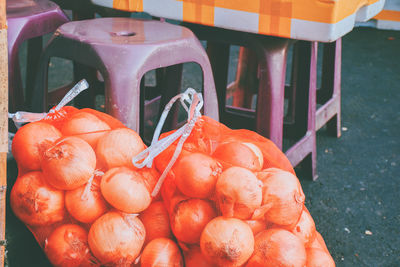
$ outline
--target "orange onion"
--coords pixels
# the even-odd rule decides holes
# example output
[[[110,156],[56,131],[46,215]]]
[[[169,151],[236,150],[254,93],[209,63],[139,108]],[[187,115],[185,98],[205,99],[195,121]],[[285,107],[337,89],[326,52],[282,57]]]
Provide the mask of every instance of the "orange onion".
[[[170,215],[172,213],[176,205],[182,201],[189,199],[190,199],[189,197],[182,194],[178,191],[167,201],[163,196],[163,200],[167,209]]]
[[[64,199],[64,191],[58,190],[50,186],[43,177],[42,173],[38,171],[30,172],[18,177],[11,191],[10,200],[11,208],[17,217],[26,224],[31,225],[48,225],[62,220],[65,216]]]
[[[261,171],[263,164],[263,156],[261,151],[255,144],[249,143],[233,141],[234,142],[229,142],[220,144],[216,149],[212,156],[220,162],[225,169],[233,166],[237,166],[242,167],[248,169],[252,171]]]
[[[142,176],[145,184],[149,192],[152,193],[153,190],[159,179],[160,175],[156,169],[154,168],[149,168],[145,167],[141,169],[136,169],[137,173],[138,171]]]
[[[146,209],[150,204],[152,199],[150,193],[147,188],[142,175],[138,171],[130,169],[126,167],[117,167],[109,170],[104,174],[100,184],[101,192],[106,201],[118,210],[128,213],[137,213]]]
[[[133,263],[138,256],[142,248],[145,238],[145,229],[143,224],[137,217],[136,215],[124,214],[115,211],[111,211],[103,215],[94,222],[89,230],[88,241],[90,249],[95,257],[104,265],[117,266],[128,266]]]
[[[198,198],[206,198],[210,196],[214,191],[215,185],[220,174],[222,169],[219,163],[214,159],[207,155],[200,153],[191,153],[181,158],[181,160],[175,165],[174,170],[175,178],[175,182],[179,190],[184,194],[191,197]]]
[[[141,267],[183,267],[184,265],[182,256],[180,251],[178,247],[175,242],[170,239],[166,238],[156,238],[149,242],[145,247],[140,257]]]
[[[316,235],[316,229],[314,221],[307,209],[305,206],[298,221],[294,226],[286,227],[282,227],[290,231],[303,241],[305,245],[306,246],[315,239]]]
[[[95,148],[97,144],[99,138],[103,135],[109,130],[111,129],[107,124],[94,115],[87,112],[78,111],[73,114],[65,120],[61,129],[62,134],[66,136],[75,136],[80,138],[84,140],[93,147]]]
[[[321,249],[315,248],[307,248],[306,251],[307,257],[306,266],[309,267],[335,267],[335,263],[333,259],[330,254]]]
[[[91,146],[83,140],[77,137],[70,136],[61,139],[56,142],[41,154],[41,164],[43,173],[48,183],[58,189],[69,190],[75,189],[87,183],[93,174],[96,166],[96,156]]]
[[[54,126],[59,130],[60,130],[65,120],[73,114],[78,111],[80,110],[72,106],[63,106],[62,108],[57,110],[55,109],[56,107],[51,108],[51,109],[47,114],[47,116],[41,121],[43,121],[50,124]]]
[[[225,267],[236,266],[240,266],[248,260],[254,251],[254,237],[251,229],[249,225],[239,219],[233,218],[216,217],[207,224],[202,233],[200,243],[201,250],[207,261]]]
[[[246,220],[245,222],[249,225],[255,237],[259,232],[260,232],[267,229],[267,225],[265,221],[261,220]]]
[[[112,129],[121,128],[125,127],[124,124],[117,119],[108,114],[98,111],[94,109],[86,108],[84,108],[79,111],[89,113],[94,115],[98,118],[104,122]]]
[[[71,224],[65,224],[55,229],[45,241],[44,250],[49,260],[53,266],[64,267],[95,266],[95,259],[90,253],[87,240],[88,238],[88,234],[86,230],[79,225]]]
[[[101,165],[108,169],[116,167],[125,166],[129,167],[132,166],[132,158],[138,154],[145,149],[145,145],[139,135],[134,131],[128,128],[118,128],[108,132],[99,139],[97,145],[96,150],[96,154]]]
[[[315,248],[324,250],[327,253],[329,253],[329,251],[321,234],[317,231],[316,231],[315,235],[315,239],[313,241],[306,244],[306,248]]]
[[[55,141],[62,137],[61,132],[52,125],[45,122],[39,121],[27,124],[20,128],[16,133],[13,139],[12,146],[12,153],[14,157],[18,164],[19,168],[27,171],[40,170],[40,150],[42,150],[42,146]]]
[[[328,249],[324,240],[321,234],[317,231],[316,232],[316,239],[324,250],[329,253]]]
[[[198,243],[202,232],[207,223],[217,216],[216,210],[210,201],[201,199],[188,199],[179,202],[176,204],[170,217],[171,227],[175,237],[180,241],[186,243],[191,244]]]
[[[150,206],[142,212],[140,213],[139,218],[142,222],[146,230],[145,244],[154,239],[163,237],[168,238],[172,238],[168,213],[162,201],[158,201],[150,204]]]
[[[77,220],[84,223],[90,223],[94,222],[94,221],[108,210],[107,204],[100,191],[100,179],[102,178],[97,176],[89,181],[86,185],[81,186],[76,189],[65,192],[65,204],[66,208],[71,215],[73,217]]]
[[[257,177],[263,182],[263,198],[261,207],[254,212],[253,219],[259,219],[264,218],[268,222],[280,225],[291,225],[296,223],[299,219],[302,212],[305,199],[305,197],[299,181],[296,176],[289,172],[274,168],[264,169],[261,173],[257,173]]]
[[[185,267],[216,267],[216,265],[209,262],[206,259],[202,253],[199,246],[191,246],[188,251],[184,251],[184,255]]]
[[[306,263],[306,251],[303,242],[292,233],[283,229],[273,228],[260,232],[255,238],[255,243],[254,252],[247,264],[246,267],[270,267],[283,266],[304,267]]]
[[[259,208],[262,202],[262,184],[252,172],[247,169],[240,167],[230,167],[221,174],[217,182],[215,191],[219,207],[224,217],[233,217],[241,219],[250,219],[256,208]]]

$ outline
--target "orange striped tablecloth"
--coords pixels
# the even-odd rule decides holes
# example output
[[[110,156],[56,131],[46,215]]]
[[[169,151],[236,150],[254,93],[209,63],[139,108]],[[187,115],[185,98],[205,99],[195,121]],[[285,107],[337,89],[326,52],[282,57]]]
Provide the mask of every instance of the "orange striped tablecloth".
[[[386,0],[385,4],[382,11],[373,18],[374,19],[376,20],[376,27],[379,29],[400,30],[400,0]]]
[[[385,0],[91,0],[95,4],[133,12],[146,12],[154,16],[229,29],[289,38],[306,40],[327,42],[334,41],[353,29],[355,21],[365,21],[373,17],[382,10]]]

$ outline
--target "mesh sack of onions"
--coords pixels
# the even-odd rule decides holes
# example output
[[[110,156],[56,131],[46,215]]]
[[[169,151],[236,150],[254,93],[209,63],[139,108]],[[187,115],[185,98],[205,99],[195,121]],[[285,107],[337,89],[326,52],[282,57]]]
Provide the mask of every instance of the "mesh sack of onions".
[[[320,235],[309,212],[304,205],[305,197],[299,181],[290,163],[282,151],[275,146],[273,142],[249,130],[233,130],[206,116],[201,116],[200,111],[202,104],[201,95],[189,90],[171,100],[170,105],[179,98],[188,112],[188,122],[179,129],[159,135],[168,110],[165,110],[157,128],[152,144],[132,160],[137,168],[154,166],[161,175],[152,192],[153,197],[161,194],[164,205],[160,218],[169,217],[170,231],[165,230],[165,237],[173,235],[182,250],[185,266],[305,266],[336,266]]]
[[[144,266],[153,266],[152,261],[174,262],[183,266],[183,258],[170,230],[168,213],[160,198],[150,196],[160,176],[155,168],[136,168],[132,163],[132,158],[143,151],[146,147],[139,135],[116,119],[104,113],[91,109],[78,109],[65,105],[80,91],[86,88],[85,82],[81,82],[55,107],[48,113],[39,114],[20,112],[11,116],[16,123],[28,123],[19,128],[12,143],[12,152],[18,164],[18,176],[11,190],[10,202],[13,212],[31,231],[52,265],[57,266],[132,266],[139,263],[139,255],[143,254]]]

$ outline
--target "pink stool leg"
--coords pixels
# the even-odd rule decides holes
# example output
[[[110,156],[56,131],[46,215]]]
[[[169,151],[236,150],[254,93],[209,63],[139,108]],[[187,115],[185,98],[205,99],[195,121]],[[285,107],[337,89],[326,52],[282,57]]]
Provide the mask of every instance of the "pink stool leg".
[[[267,137],[276,144],[282,150],[283,125],[284,109],[284,93],[286,66],[287,50],[289,43],[289,39],[270,39],[263,44],[263,55],[258,55],[261,59],[259,65],[260,77],[257,102],[256,119],[256,131],[262,135]]]
[[[341,135],[341,39],[339,39],[332,43],[324,44],[322,77],[322,83],[321,87],[317,92],[317,102],[323,105],[317,110],[316,121],[316,130],[318,130],[326,124],[327,124],[327,129],[329,133],[339,138]]]
[[[316,142],[315,122],[316,106],[316,73],[317,51],[317,42],[298,41],[295,45],[295,57],[293,62],[295,71],[294,70],[293,85],[294,85],[293,92],[295,93],[294,122],[292,125],[285,125],[285,133],[290,136],[295,137],[298,141],[286,151],[286,155],[294,167],[300,164],[303,169],[306,176],[311,177],[315,181],[318,176],[316,168],[317,163]]]

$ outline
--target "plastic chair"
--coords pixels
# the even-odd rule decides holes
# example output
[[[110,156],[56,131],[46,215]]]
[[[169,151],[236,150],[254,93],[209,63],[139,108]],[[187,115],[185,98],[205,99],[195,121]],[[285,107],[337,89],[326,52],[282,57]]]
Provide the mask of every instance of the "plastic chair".
[[[62,24],[69,21],[68,18],[56,4],[46,0],[7,0],[6,5],[8,32],[8,50],[9,72],[9,109],[13,112],[24,108],[24,96],[20,70],[18,54],[20,45],[28,39],[27,75],[26,80],[26,99],[32,98],[32,93],[36,68],[38,64],[39,57],[42,51],[42,36],[55,31]]]
[[[203,73],[204,114],[218,120],[218,107],[212,71],[206,52],[197,38],[190,30],[180,26],[153,20],[141,20],[129,18],[99,18],[97,19],[69,22],[60,27],[49,42],[40,61],[38,78],[35,85],[35,94],[32,104],[32,109],[36,111],[43,111],[48,107],[46,98],[47,88],[48,64],[51,57],[59,57],[69,59],[99,70],[105,81],[106,112],[117,118],[127,126],[141,134],[143,133],[143,119],[144,97],[145,93],[140,90],[143,83],[143,77],[146,72],[159,68],[167,67],[166,76],[169,80],[164,83],[175,86],[168,86],[163,92],[163,104],[179,92],[176,76],[180,74],[178,63],[194,62],[200,65]]]
[[[297,72],[294,82],[298,98],[300,96],[305,105],[296,105],[295,116],[293,126],[288,125],[284,127],[285,80],[287,56],[289,46],[296,42],[293,40],[259,35],[191,24],[185,24],[197,35],[199,39],[207,41],[207,51],[212,65],[218,96],[220,117],[222,122],[233,128],[245,128],[253,130],[273,141],[281,150],[283,146],[283,137],[292,137],[294,144],[285,152],[294,167],[301,163],[307,174],[315,180],[317,178],[316,161],[315,112],[311,112],[315,107],[316,60],[317,42],[302,42],[298,41],[295,45],[298,51],[297,58],[294,63]],[[255,111],[249,108],[226,106],[227,80],[230,44],[249,48],[258,60],[258,66],[252,70],[257,74],[258,80],[256,84],[257,102]]]

